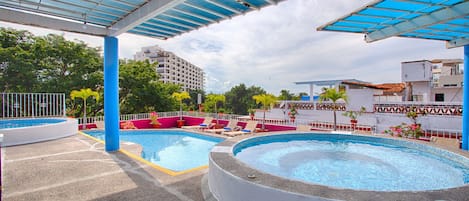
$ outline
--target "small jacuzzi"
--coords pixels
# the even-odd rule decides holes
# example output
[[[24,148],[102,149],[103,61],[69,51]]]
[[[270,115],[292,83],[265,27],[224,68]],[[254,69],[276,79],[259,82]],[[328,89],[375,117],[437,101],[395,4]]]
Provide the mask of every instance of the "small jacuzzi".
[[[56,139],[73,135],[78,132],[78,122],[76,119],[68,118],[28,118],[26,119],[8,119],[0,120],[0,134],[3,134],[3,139],[2,146],[9,146],[25,144],[39,142],[43,141]]]
[[[209,188],[213,196],[220,201],[249,200],[267,200],[272,201],[293,200],[466,200],[469,194],[469,159],[461,155],[416,142],[368,136],[337,134],[290,133],[284,134],[262,136],[223,142],[214,147],[210,155],[208,182]]]

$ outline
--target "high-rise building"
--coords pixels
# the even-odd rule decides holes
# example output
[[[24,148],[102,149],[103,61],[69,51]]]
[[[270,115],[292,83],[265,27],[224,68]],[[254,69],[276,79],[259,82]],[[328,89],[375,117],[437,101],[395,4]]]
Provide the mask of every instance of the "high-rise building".
[[[134,55],[134,59],[138,61],[143,61],[148,59],[150,63],[158,62],[157,71],[160,77],[160,80],[165,83],[169,83],[180,84],[184,90],[193,89],[204,89],[204,73],[202,69],[179,57],[173,53],[165,50],[156,45],[157,46],[143,47],[142,46],[142,50]]]

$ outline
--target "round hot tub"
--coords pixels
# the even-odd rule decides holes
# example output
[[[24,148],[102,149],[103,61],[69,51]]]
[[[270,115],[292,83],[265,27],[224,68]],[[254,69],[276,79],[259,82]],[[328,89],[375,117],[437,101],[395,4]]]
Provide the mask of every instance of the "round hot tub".
[[[208,180],[209,187],[212,193],[217,199],[225,201],[236,200],[377,200],[460,200],[469,195],[469,159],[463,156],[419,143],[409,141],[365,136],[337,134],[301,134],[297,133],[255,137],[235,142],[224,142],[214,148],[211,153]]]
[[[25,144],[43,141],[56,139],[73,135],[78,132],[78,122],[76,119],[68,118],[30,118],[26,119],[10,119],[0,120],[0,134],[3,134],[3,139],[2,146],[9,146]]]

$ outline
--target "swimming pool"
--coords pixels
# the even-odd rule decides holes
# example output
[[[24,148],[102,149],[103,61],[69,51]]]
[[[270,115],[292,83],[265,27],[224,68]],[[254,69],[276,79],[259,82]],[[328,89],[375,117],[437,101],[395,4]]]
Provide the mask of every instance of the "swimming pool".
[[[458,187],[469,183],[469,160],[461,158],[456,162],[453,157],[448,158],[430,150],[408,143],[408,144],[393,140],[349,135],[333,135],[329,134],[321,135],[304,135],[277,136],[269,137],[242,142],[234,148],[234,155],[240,160],[255,168],[275,175],[307,182],[336,187],[360,190],[387,191],[417,191],[442,189]]]
[[[423,142],[400,139],[358,135],[290,132],[277,134],[265,134],[254,136],[241,136],[219,144],[214,147],[210,153],[209,162],[209,170],[206,184],[212,196],[219,200],[229,201],[244,200],[294,201],[367,200],[379,200],[383,201],[408,200],[430,201],[439,200],[466,200],[469,195],[468,172],[469,163],[468,154],[463,151],[459,154],[427,145]],[[401,177],[409,177],[411,180],[403,181]]]
[[[60,123],[60,122],[64,122],[66,121],[65,119],[45,118],[33,118],[29,119],[16,119],[0,120],[0,129],[17,128],[34,126],[38,126],[42,125]]]
[[[224,140],[223,138],[200,135],[189,132],[177,130],[130,130],[126,131],[120,131],[120,139],[123,141],[133,142],[141,145],[143,149],[141,157],[148,161],[173,171],[182,171],[194,168],[208,164],[208,154],[214,145]],[[91,131],[85,131],[85,133],[102,140],[104,140],[104,131],[98,130],[93,130]]]
[[[68,118],[62,118],[38,118],[16,119],[10,119],[0,120],[0,131],[4,136],[2,146],[9,146],[18,145],[56,139],[73,135],[78,132],[78,122],[76,119]]]

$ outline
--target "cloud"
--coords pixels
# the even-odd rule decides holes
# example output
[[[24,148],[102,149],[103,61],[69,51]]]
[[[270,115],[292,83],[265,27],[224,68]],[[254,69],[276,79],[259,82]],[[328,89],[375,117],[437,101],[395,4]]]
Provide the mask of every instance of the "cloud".
[[[463,54],[461,48],[446,50],[444,42],[413,39],[392,38],[372,43],[364,42],[362,34],[351,34],[332,32],[317,32],[316,28],[353,11],[361,7],[371,0],[364,0],[344,1],[340,0],[287,0],[272,6],[198,29],[164,41],[130,34],[123,34],[119,37],[119,56],[125,58],[133,58],[133,54],[145,46],[158,45],[169,51],[173,52],[179,56],[204,69],[206,76],[206,92],[222,93],[241,83],[259,86],[271,93],[278,94],[283,89],[287,89],[293,92],[310,92],[307,85],[295,85],[294,82],[304,81],[353,78],[376,83],[391,82],[399,82],[401,62],[416,60],[442,58],[462,58]],[[66,38],[75,37],[82,39],[93,46],[103,46],[101,38],[65,33]]]

